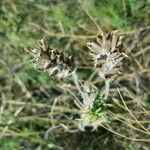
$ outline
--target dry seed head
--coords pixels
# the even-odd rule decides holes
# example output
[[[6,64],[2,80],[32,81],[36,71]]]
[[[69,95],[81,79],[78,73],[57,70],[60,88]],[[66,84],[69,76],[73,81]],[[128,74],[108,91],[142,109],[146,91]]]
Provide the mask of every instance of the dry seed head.
[[[113,79],[119,75],[120,73],[118,66],[122,59],[128,56],[120,51],[122,47],[122,42],[123,36],[120,36],[118,30],[115,30],[107,34],[103,33],[98,34],[95,40],[96,41],[89,42],[88,41],[87,46],[90,50],[90,54],[93,58],[94,59],[95,67],[98,71],[99,76],[105,79],[109,79],[107,78]]]
[[[48,73],[51,76],[59,78],[59,79],[67,77],[73,70],[74,72],[75,66],[74,60],[72,56],[66,57],[64,56],[63,52],[58,52],[57,50],[51,49],[46,47],[44,43],[44,41],[43,39],[39,41],[38,46],[33,48],[31,47],[27,48],[26,50],[34,57],[32,61],[38,69]]]

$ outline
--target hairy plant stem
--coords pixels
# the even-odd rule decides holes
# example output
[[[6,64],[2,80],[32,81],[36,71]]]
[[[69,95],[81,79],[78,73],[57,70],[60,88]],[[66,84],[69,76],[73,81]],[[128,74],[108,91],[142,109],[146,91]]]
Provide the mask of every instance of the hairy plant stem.
[[[111,80],[109,79],[105,81],[105,85],[104,94],[104,99],[106,100],[108,97],[110,88],[110,84]]]
[[[77,73],[76,72],[76,68],[72,73],[73,80],[76,86],[82,97],[84,97],[84,93],[83,93],[81,88],[80,87]]]

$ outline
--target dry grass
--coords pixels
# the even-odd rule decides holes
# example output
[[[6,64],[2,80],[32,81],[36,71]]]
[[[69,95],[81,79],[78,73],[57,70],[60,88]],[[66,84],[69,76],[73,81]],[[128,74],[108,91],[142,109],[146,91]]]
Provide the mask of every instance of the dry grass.
[[[23,2],[6,0],[1,6],[0,11],[2,11],[0,21],[1,21],[0,30],[0,136],[1,140],[0,145],[0,149],[73,149],[75,144],[78,149],[97,149],[103,147],[103,149],[149,149],[150,135],[150,91],[150,56],[149,37],[150,31],[148,15],[148,7],[147,2],[138,2],[135,8],[134,0],[130,1],[122,1],[116,5],[124,10],[119,13],[114,10],[114,5],[115,1],[103,3],[100,10],[90,1],[85,3],[81,1],[73,2],[68,1],[56,3],[52,2],[29,1]],[[123,74],[116,79],[111,85],[108,100],[113,106],[108,111],[108,122],[99,124],[97,131],[91,131],[92,129],[87,127],[85,132],[79,131],[76,120],[81,113],[74,103],[75,98],[81,100],[80,94],[72,81],[71,77],[63,81],[58,81],[49,77],[45,74],[36,70],[30,64],[28,55],[23,49],[30,44],[36,43],[38,39],[46,37],[48,44],[53,48],[64,49],[68,55],[74,55],[77,66],[78,76],[82,83],[86,80],[91,84],[97,86],[100,92],[105,83],[93,70],[93,62],[86,47],[86,42],[95,37],[98,31],[109,31],[115,28],[121,29],[121,34],[126,36],[124,43],[124,48],[125,52],[130,58],[122,63]],[[118,18],[121,23],[118,24]],[[109,14],[113,16],[109,18]],[[116,8],[117,11],[121,10]]]

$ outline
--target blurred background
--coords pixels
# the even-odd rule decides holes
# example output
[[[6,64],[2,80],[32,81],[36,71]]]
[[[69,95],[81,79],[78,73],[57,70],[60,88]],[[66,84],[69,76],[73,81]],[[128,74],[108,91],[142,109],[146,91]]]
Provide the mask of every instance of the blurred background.
[[[150,27],[150,0],[71,0],[0,0],[0,150],[17,150],[24,149],[29,150],[34,149],[38,150],[59,149],[72,149],[95,150],[107,149],[115,150],[119,149],[124,150],[148,150],[150,146],[148,142],[142,142],[130,141],[123,139],[101,127],[96,131],[91,132],[91,128],[87,128],[85,132],[78,131],[78,128],[72,118],[79,114],[73,103],[73,98],[67,92],[68,88],[74,90],[71,78],[64,82],[53,79],[46,74],[36,70],[30,62],[31,59],[24,49],[30,45],[37,45],[39,39],[45,38],[48,45],[59,50],[64,50],[67,55],[73,55],[77,65],[79,78],[86,81],[93,72],[93,62],[90,56],[86,43],[95,37],[99,31],[103,31],[108,32],[116,28],[126,35],[124,42],[125,52],[130,58],[123,63],[123,74],[112,85],[110,93],[110,98],[117,97],[116,91],[116,87],[123,91],[123,97],[128,100],[130,99],[135,100],[130,107],[137,111],[140,109],[136,107],[137,102],[141,103],[147,110],[148,116],[150,111],[150,47],[149,43]],[[121,123],[117,122],[117,124],[111,126],[121,133],[126,129]],[[105,83],[95,75],[94,80],[95,85],[101,88]],[[146,126],[150,128],[148,117],[143,114],[138,117],[143,120],[147,117]],[[133,94],[129,95],[123,89],[124,87]],[[134,138],[138,135],[130,132]],[[150,136],[148,135],[142,135],[143,138]]]

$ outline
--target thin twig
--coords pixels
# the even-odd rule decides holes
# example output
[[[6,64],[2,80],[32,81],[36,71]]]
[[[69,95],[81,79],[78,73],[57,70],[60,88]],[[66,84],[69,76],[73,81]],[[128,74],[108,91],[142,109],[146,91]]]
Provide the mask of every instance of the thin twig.
[[[122,134],[123,133],[119,133],[101,124],[100,125],[100,126],[113,133],[119,136],[129,140],[143,142],[150,142],[150,139],[140,139],[136,138],[128,137],[127,136]]]
[[[145,131],[140,129],[133,126],[128,122],[124,121],[121,119],[115,116],[118,116],[115,114],[116,115],[112,115],[114,114],[109,111],[108,114],[112,116],[111,117],[115,118],[116,119],[125,124],[133,129],[141,132],[147,134],[147,132],[145,132]]]
[[[101,29],[95,20],[84,6],[82,2],[79,0],[78,0],[82,8],[91,21],[92,21],[97,28],[99,32],[102,31]]]
[[[146,129],[144,128],[146,127],[142,127],[144,126],[140,124],[140,123],[132,113],[129,109],[125,103],[121,94],[118,88],[117,87],[118,92],[123,103],[126,109],[134,119],[141,128],[145,130],[148,134],[150,134],[150,132]]]
[[[43,28],[39,25],[35,23],[27,23],[30,25],[39,29],[45,33],[46,35],[51,36],[62,38],[66,38],[79,39],[90,39],[95,37],[97,35],[88,35],[90,36],[86,35],[77,35],[69,34],[55,33],[50,31]]]

